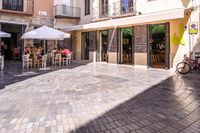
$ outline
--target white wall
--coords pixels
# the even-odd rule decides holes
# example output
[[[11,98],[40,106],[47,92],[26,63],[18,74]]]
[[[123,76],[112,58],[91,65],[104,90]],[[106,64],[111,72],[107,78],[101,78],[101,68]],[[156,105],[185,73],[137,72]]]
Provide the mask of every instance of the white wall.
[[[79,24],[83,24],[90,23],[92,21],[93,13],[93,7],[95,6],[95,2],[97,1],[93,0],[90,0],[90,14],[89,15],[85,15],[85,0],[80,1],[82,2],[79,1],[77,4],[77,6],[81,8],[81,18],[79,22]]]
[[[183,8],[184,7],[182,1],[180,0],[151,0],[153,1],[147,0],[137,0],[136,3],[136,9],[137,11],[142,13],[143,14],[152,13],[162,11],[170,10],[179,8]]]
[[[146,14],[163,11],[176,9],[179,8],[183,8],[186,2],[186,6],[189,0],[133,0],[136,1],[136,9],[137,11],[143,13],[141,14]],[[76,25],[80,25],[84,24],[91,23],[93,19],[93,8],[95,8],[99,6],[99,0],[90,0],[90,13],[89,15],[85,15],[85,0],[73,0],[73,6],[76,7],[80,7],[81,9],[81,14],[80,21],[79,19],[77,24],[76,22]],[[113,12],[113,3],[118,2],[120,1],[118,0],[109,0],[110,10],[111,16]],[[74,25],[73,21],[62,21],[65,23],[59,23],[64,27],[66,27],[68,25]],[[54,0],[54,5],[59,4],[61,4],[63,0]],[[188,5],[192,5],[191,3]],[[57,26],[59,25],[58,23]],[[197,1],[199,0],[195,0]]]

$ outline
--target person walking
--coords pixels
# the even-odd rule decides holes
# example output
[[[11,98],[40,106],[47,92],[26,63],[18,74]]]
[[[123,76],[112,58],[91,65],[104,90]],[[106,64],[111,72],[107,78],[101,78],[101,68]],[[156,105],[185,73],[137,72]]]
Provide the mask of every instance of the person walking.
[[[1,51],[1,55],[5,55],[5,45],[3,41],[2,40],[0,47]]]

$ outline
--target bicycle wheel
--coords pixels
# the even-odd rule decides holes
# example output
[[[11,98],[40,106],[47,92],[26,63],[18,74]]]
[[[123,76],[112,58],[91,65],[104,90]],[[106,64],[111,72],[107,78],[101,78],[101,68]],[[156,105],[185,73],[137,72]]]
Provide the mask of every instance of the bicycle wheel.
[[[176,69],[177,72],[178,70],[178,73],[183,74],[187,74],[191,69],[190,65],[186,62],[179,62],[181,63],[177,64]]]

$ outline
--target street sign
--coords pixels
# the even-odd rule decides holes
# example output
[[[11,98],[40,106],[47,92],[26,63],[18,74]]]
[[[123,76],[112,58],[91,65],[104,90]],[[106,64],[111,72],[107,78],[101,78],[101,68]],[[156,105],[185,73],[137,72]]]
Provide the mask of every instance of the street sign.
[[[39,11],[39,15],[42,16],[47,16],[47,12],[45,11]]]
[[[192,22],[190,23],[189,24],[189,34],[198,34],[198,22]]]

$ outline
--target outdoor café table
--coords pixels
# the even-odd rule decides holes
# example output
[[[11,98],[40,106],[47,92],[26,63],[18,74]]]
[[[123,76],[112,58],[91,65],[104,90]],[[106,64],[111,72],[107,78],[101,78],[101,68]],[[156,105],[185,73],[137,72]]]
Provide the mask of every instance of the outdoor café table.
[[[0,67],[2,71],[4,68],[4,56],[0,56]]]

